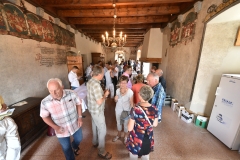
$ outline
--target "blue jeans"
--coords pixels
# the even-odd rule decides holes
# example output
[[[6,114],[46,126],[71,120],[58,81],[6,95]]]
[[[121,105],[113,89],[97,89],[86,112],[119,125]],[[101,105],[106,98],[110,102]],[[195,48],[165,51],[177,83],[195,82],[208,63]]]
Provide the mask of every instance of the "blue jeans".
[[[75,158],[73,150],[77,149],[79,145],[82,140],[82,128],[79,128],[73,135],[73,140],[71,145],[70,138],[71,137],[66,137],[58,138],[59,141],[62,147],[62,149],[64,153],[66,160],[75,160]]]

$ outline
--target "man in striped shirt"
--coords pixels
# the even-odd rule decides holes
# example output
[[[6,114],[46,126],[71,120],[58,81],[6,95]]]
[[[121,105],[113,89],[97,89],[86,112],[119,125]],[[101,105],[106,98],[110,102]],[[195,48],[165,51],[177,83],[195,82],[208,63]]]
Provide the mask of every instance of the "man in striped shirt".
[[[75,92],[71,90],[64,90],[61,80],[57,78],[51,78],[47,83],[47,87],[50,94],[45,98],[41,101],[40,115],[45,123],[52,127],[55,131],[57,137],[62,147],[66,160],[75,160],[74,154],[78,156],[79,145],[82,140],[82,114],[81,101]],[[73,140],[71,144],[70,140],[70,136],[73,136]]]

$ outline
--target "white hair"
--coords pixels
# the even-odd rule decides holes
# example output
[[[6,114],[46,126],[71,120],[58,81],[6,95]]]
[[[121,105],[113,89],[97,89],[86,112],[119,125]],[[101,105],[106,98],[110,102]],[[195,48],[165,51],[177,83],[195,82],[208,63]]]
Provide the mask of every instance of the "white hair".
[[[149,73],[148,76],[152,76],[153,78],[159,82],[159,76],[157,74],[153,73]]]
[[[62,81],[58,78],[52,78],[48,80],[47,85],[47,89],[50,82],[57,82],[62,88],[63,84],[62,86]]]

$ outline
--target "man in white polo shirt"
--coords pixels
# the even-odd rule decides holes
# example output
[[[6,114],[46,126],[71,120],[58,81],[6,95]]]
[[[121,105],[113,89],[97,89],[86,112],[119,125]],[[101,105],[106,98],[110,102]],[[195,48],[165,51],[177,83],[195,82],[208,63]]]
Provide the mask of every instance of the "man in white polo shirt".
[[[79,87],[80,86],[79,81],[79,79],[82,77],[78,76],[80,77],[77,76],[77,71],[80,69],[76,66],[73,66],[72,70],[69,72],[68,77],[69,81],[71,84],[71,89],[73,90]]]

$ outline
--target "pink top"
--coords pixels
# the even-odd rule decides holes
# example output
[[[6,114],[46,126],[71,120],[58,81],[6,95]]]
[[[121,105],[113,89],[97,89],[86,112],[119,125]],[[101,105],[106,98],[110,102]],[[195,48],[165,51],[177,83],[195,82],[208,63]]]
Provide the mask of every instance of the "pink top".
[[[124,71],[123,75],[127,76],[129,79],[127,86],[130,90],[132,88],[132,84],[130,79],[128,74],[125,72]]]

